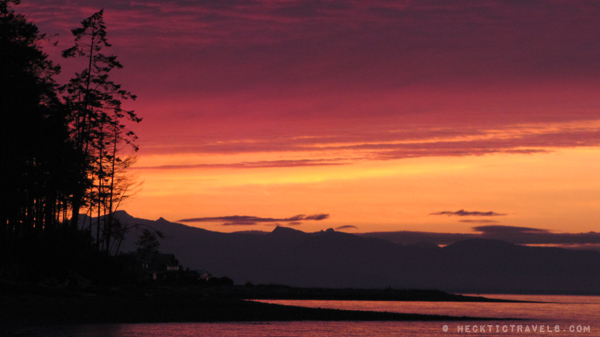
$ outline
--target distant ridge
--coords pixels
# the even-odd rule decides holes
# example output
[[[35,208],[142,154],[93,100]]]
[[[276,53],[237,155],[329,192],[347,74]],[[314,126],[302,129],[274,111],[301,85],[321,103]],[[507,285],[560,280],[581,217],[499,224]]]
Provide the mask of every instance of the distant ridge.
[[[274,230],[271,233],[274,235],[287,235],[298,236],[302,236],[306,235],[306,233],[292,228],[279,226],[276,226]]]
[[[164,233],[166,238],[161,241],[160,251],[174,254],[186,268],[207,270],[216,276],[228,276],[239,284],[250,282],[257,284],[281,284],[306,287],[365,288],[386,288],[436,289],[453,292],[495,293],[545,293],[600,294],[600,253],[591,251],[521,246],[498,240],[472,239],[457,242],[442,248],[426,242],[410,245],[400,245],[378,238],[374,238],[339,232],[332,229],[313,233],[306,233],[296,229],[278,226],[270,232],[251,232],[221,233],[171,222],[164,219],[149,220],[132,217],[123,210],[114,214],[124,223],[141,225],[131,231],[123,243],[123,251],[135,250],[135,240],[144,228],[151,227]]]
[[[450,250],[477,251],[485,248],[486,250],[497,249],[509,249],[516,246],[516,245],[504,241],[493,239],[488,239],[474,238],[472,239],[468,239],[456,242],[445,247],[445,249]]]

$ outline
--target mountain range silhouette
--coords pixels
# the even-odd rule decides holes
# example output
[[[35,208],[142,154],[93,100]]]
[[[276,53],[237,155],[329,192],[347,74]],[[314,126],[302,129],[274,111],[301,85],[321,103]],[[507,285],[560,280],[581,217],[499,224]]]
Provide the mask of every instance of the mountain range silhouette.
[[[122,247],[122,252],[135,251],[135,241],[144,228],[151,227],[165,234],[160,247],[161,252],[175,254],[183,266],[195,270],[207,270],[215,276],[228,276],[238,284],[250,282],[254,284],[280,284],[305,287],[354,288],[378,288],[435,289],[452,292],[473,293],[537,293],[600,294],[600,253],[596,251],[523,246],[497,240],[481,239],[468,239],[442,247],[429,243],[413,245],[402,245],[379,238],[373,238],[329,230],[311,233],[284,227],[277,227],[271,232],[249,232],[221,233],[171,222],[164,219],[150,220],[134,218],[122,210],[115,214],[123,223],[140,225],[128,233]]]

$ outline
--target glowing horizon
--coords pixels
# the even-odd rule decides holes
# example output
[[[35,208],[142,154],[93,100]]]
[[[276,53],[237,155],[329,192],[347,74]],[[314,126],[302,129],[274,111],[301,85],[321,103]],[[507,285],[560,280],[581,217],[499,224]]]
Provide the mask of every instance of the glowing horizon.
[[[598,229],[600,210],[600,58],[600,3],[552,0],[543,4],[508,3],[490,0],[473,3],[357,1],[226,1],[217,3],[85,1],[73,4],[56,1],[26,1],[15,7],[50,35],[58,33],[59,46],[46,52],[64,67],[61,79],[71,76],[72,67],[58,57],[61,47],[70,44],[68,31],[103,6],[112,50],[125,67],[115,74],[116,81],[139,96],[137,101],[125,103],[145,120],[133,130],[140,136],[138,161],[133,171],[145,182],[142,190],[122,207],[134,216],[151,219],[218,218],[238,215],[285,220],[299,214],[329,214],[329,218],[291,224],[305,232],[345,226],[352,232],[413,230],[466,233],[479,223],[539,228],[563,232],[586,232]],[[269,230],[274,223],[227,225],[217,222],[187,224],[218,231]],[[460,211],[506,213],[495,218],[435,216],[431,213]]]

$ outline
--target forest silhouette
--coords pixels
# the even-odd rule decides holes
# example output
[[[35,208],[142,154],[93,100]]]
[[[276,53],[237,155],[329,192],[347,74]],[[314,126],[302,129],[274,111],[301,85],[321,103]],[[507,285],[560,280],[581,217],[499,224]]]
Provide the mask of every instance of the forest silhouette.
[[[62,68],[53,62],[40,46],[51,40],[38,27],[13,9],[21,0],[1,0],[0,5],[0,135],[2,139],[0,169],[4,173],[0,204],[0,251],[3,277],[35,278],[42,274],[66,273],[70,270],[81,270],[89,265],[94,265],[93,270],[101,271],[102,261],[109,261],[114,254],[125,229],[112,215],[123,200],[130,196],[136,188],[136,181],[128,175],[127,169],[135,160],[134,153],[138,150],[135,133],[127,128],[126,123],[135,124],[141,121],[134,111],[124,109],[121,102],[137,98],[111,79],[112,72],[123,67],[115,55],[105,54],[110,47],[102,10],[83,20],[80,27],[73,29],[73,46],[63,51],[62,55],[67,61],[75,59],[87,65],[64,85],[56,82],[55,78]],[[97,217],[95,222],[82,223],[79,213]]]

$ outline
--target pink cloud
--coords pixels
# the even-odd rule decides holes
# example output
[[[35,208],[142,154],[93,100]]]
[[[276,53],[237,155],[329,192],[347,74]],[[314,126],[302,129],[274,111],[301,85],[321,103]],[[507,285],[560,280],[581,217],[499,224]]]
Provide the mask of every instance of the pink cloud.
[[[189,152],[199,153],[290,152],[347,150],[363,151],[366,158],[389,159],[424,156],[475,155],[494,153],[532,153],[563,147],[600,146],[598,128],[575,129],[565,128],[551,132],[517,131],[523,124],[591,121],[600,120],[598,95],[600,72],[600,3],[583,1],[511,2],[491,0],[473,2],[421,1],[203,1],[104,1],[31,1],[16,6],[49,33],[57,33],[64,48],[72,43],[69,30],[103,5],[113,51],[126,67],[114,76],[139,97],[134,107],[146,120],[138,127],[142,153]],[[288,162],[303,165],[310,162],[301,160]],[[498,130],[509,133],[502,137],[495,135]],[[236,163],[243,166],[263,164]],[[67,63],[64,76],[71,70]]]

